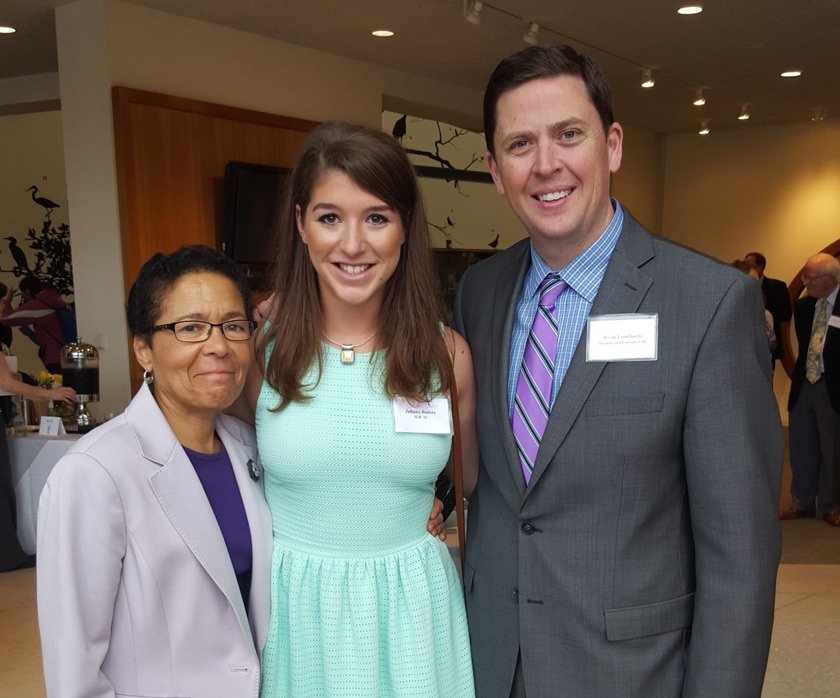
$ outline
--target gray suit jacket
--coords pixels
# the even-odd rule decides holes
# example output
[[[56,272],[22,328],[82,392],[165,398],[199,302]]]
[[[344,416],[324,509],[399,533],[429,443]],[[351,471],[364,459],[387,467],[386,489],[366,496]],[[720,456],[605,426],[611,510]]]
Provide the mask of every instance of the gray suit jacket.
[[[519,651],[529,698],[564,696],[708,696],[742,698],[760,695],[770,640],[780,539],[777,511],[782,460],[782,434],[771,382],[759,285],[744,274],[650,234],[626,212],[625,223],[592,309],[592,314],[657,313],[659,333],[657,361],[586,363],[584,332],[554,405],[529,486],[525,488],[508,415],[507,386],[510,340],[515,306],[530,257],[528,240],[469,269],[459,287],[455,311],[456,326],[470,344],[477,378],[477,426],[481,459],[478,484],[469,506],[465,580],[478,697],[508,697]]]
[[[271,522],[260,483],[251,480],[246,461],[257,458],[254,430],[233,418],[221,415],[215,427],[231,458],[251,531],[253,563],[248,615],[218,523],[193,467],[145,384],[124,413],[82,438],[55,466],[40,499],[38,530],[38,606],[47,692],[50,697],[151,696],[216,696],[252,698],[258,695],[260,680],[259,651],[265,640],[268,621],[272,545]]]

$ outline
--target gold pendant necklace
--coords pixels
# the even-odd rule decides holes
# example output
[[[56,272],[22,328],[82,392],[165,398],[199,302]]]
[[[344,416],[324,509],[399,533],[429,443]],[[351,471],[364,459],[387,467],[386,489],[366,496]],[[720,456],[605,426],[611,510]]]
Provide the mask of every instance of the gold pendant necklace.
[[[354,349],[357,347],[362,346],[372,339],[378,333],[375,332],[363,340],[354,344],[336,341],[322,332],[323,337],[336,346],[340,347],[340,362],[347,365],[355,363],[355,353]]]

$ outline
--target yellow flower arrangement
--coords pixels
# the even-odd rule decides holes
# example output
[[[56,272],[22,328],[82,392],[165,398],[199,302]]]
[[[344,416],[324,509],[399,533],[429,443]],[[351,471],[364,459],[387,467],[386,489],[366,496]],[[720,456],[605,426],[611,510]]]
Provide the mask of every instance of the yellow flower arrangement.
[[[47,389],[51,389],[55,387],[63,385],[63,379],[62,375],[56,374],[52,374],[45,370],[41,370],[38,377],[38,386]]]

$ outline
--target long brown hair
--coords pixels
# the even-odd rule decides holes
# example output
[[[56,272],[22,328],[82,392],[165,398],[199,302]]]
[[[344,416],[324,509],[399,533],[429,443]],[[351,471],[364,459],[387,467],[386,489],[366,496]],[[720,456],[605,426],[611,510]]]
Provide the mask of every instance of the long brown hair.
[[[337,122],[327,122],[316,127],[308,137],[285,189],[276,233],[278,241],[278,259],[273,289],[276,298],[274,319],[261,345],[273,344],[266,368],[266,380],[280,395],[279,411],[290,403],[308,399],[320,376],[323,366],[321,315],[317,276],[296,226],[295,209],[306,211],[313,187],[326,171],[344,173],[360,188],[382,200],[400,216],[405,235],[397,267],[385,286],[378,340],[385,349],[384,386],[386,394],[424,400],[436,392],[449,389],[451,364],[442,336],[440,294],[433,265],[426,219],[414,170],[401,146],[390,136],[366,127]],[[303,385],[304,376],[316,360],[318,364],[318,377],[313,384]]]

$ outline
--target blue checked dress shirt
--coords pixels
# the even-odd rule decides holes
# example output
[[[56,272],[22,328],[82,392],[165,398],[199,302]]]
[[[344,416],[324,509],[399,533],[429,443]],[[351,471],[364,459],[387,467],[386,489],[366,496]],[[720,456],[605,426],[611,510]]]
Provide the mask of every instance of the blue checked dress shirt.
[[[551,398],[553,404],[573,356],[622,227],[624,218],[623,210],[618,202],[613,199],[614,215],[609,225],[595,243],[562,269],[553,271],[531,246],[531,266],[527,272],[516,308],[516,315],[512,332],[508,376],[508,390],[509,416],[512,416],[517,382],[528,337],[538,307],[540,282],[548,275],[560,276],[569,288],[559,296],[555,304],[558,314],[558,344]]]

